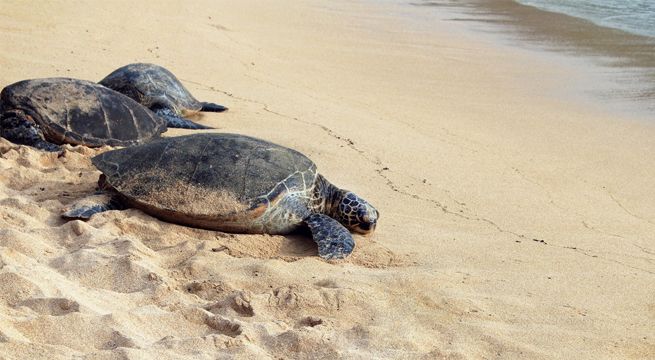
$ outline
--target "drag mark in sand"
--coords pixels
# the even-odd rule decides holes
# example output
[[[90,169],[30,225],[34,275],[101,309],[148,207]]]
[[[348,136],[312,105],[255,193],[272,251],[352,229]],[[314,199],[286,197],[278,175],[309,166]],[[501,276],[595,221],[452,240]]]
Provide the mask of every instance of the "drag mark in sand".
[[[655,223],[649,219],[643,217],[636,214],[629,210],[620,202],[616,198],[610,191],[603,187],[603,189],[607,192],[609,196],[624,212],[633,217],[637,219],[648,223],[652,225],[655,225]]]
[[[600,234],[605,235],[612,237],[618,237],[616,238],[626,239],[626,238],[620,235],[616,234],[608,233],[601,230],[589,224],[584,220],[582,220],[581,223],[584,227],[595,232]]]
[[[554,201],[549,190],[544,186],[538,182],[530,178],[523,173],[516,167],[512,167],[515,173],[527,182],[539,187],[550,199],[550,203],[555,207],[563,211],[569,212],[577,216],[582,219],[580,222],[583,227],[596,233],[608,237],[620,239],[628,242],[633,246],[639,249],[640,251],[650,255],[655,255],[655,253],[646,248],[636,244],[633,240],[621,235],[605,231],[597,227],[592,225],[585,215],[569,208],[558,204]],[[642,218],[630,212],[617,200],[613,196],[607,189],[603,188],[610,196],[615,203],[627,213],[640,220],[650,222],[648,219]],[[653,259],[643,257],[631,256],[649,262],[653,262]],[[573,247],[564,247],[568,249],[576,249]]]

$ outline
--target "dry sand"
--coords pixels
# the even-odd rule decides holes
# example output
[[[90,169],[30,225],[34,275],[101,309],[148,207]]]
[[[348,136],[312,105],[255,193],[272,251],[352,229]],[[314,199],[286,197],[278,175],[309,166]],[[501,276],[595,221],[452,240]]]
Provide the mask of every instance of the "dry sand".
[[[0,141],[0,357],[10,359],[50,359],[305,358],[642,359],[655,356],[655,247],[654,126],[625,116],[619,117],[556,94],[580,76],[577,69],[483,41],[442,24],[428,29],[390,15],[391,5],[346,1],[268,2],[210,1],[161,3],[52,1],[35,3],[3,1],[0,7],[0,86],[26,78],[69,76],[97,81],[116,68],[130,62],[156,62],[175,72],[198,98],[230,106],[229,113],[206,115],[201,121],[225,131],[261,137],[307,153],[331,182],[356,192],[380,209],[381,221],[373,237],[356,236],[357,249],[347,261],[325,262],[316,257],[316,246],[306,237],[236,235],[193,229],[161,222],[136,210],[106,212],[86,222],[60,220],[59,210],[93,190],[98,175],[88,158],[100,150],[69,148],[62,157]]]

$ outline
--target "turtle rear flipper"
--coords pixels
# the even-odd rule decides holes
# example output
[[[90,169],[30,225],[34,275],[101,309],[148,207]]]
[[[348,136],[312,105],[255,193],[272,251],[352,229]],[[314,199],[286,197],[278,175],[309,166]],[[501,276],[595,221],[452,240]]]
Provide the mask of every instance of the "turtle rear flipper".
[[[82,220],[88,220],[94,214],[111,210],[121,210],[125,208],[113,195],[103,192],[101,192],[79,200],[66,209],[63,209],[62,218],[69,220],[77,219]]]
[[[174,113],[171,109],[165,108],[161,108],[153,111],[167,122],[167,127],[172,128],[195,129],[212,129],[214,128],[202,125],[181,117]]]
[[[228,108],[222,105],[206,102],[201,102],[202,107],[201,107],[200,111],[205,112],[223,112],[228,110]]]
[[[38,149],[53,152],[61,150],[61,147],[55,144],[46,141],[43,136],[42,132],[38,129],[36,125],[19,112],[11,111],[0,115],[0,136],[16,144],[27,145],[34,147]]]
[[[352,252],[355,244],[351,234],[342,224],[328,216],[323,214],[312,214],[304,220],[310,229],[314,240],[318,245],[318,250],[319,256],[325,259],[339,259],[344,258]]]

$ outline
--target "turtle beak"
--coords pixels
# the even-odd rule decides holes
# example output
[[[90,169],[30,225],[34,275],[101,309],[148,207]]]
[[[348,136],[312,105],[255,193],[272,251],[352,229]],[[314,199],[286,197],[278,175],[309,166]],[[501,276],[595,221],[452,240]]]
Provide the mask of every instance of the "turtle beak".
[[[375,230],[376,226],[376,222],[370,222],[366,223],[361,223],[354,227],[353,230],[358,233],[366,235],[371,233]]]

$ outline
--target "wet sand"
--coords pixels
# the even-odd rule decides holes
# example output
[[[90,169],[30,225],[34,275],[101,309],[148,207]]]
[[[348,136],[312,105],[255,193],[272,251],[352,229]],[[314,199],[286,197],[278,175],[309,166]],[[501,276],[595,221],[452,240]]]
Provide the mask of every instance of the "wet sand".
[[[126,62],[155,62],[172,70],[199,99],[227,105],[230,112],[206,115],[197,121],[218,127],[217,131],[257,136],[298,150],[312,158],[329,181],[362,195],[381,211],[378,229],[370,238],[357,235],[355,252],[344,262],[326,262],[316,257],[316,247],[305,235],[279,236],[229,234],[183,227],[160,221],[136,210],[106,212],[86,222],[60,220],[60,210],[93,190],[99,173],[90,165],[89,157],[105,149],[68,148],[61,157],[0,141],[0,355],[8,359],[214,358],[389,358],[644,359],[655,353],[652,323],[655,319],[654,174],[655,127],[634,117],[605,113],[602,108],[557,96],[557,91],[581,70],[461,32],[448,21],[425,28],[396,15],[397,5],[353,2],[209,2],[148,4],[130,2],[94,4],[47,2],[36,8],[27,3],[5,3],[0,11],[0,85],[34,77],[71,76],[97,81]],[[167,136],[191,133],[171,129]]]
[[[551,52],[566,54],[569,60],[574,59],[589,62],[587,71],[596,72],[595,79],[589,80],[583,85],[573,85],[577,91],[585,91],[602,100],[621,103],[620,111],[626,112],[650,118],[655,109],[655,38],[630,33],[620,30],[597,25],[590,21],[560,13],[546,11],[511,0],[488,1],[472,0],[463,1],[439,0],[437,1],[415,1],[412,5],[429,9],[434,8],[433,12],[447,22],[459,22],[474,23],[477,33],[494,33],[496,40],[524,47],[529,46]],[[609,82],[599,86],[599,80],[605,80]]]

